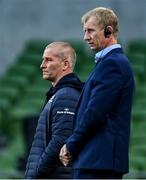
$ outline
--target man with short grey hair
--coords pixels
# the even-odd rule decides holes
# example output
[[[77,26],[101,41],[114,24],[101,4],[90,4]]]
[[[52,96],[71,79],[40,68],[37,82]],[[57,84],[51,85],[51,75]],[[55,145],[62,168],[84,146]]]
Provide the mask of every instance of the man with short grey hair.
[[[69,43],[65,42],[53,42],[46,47],[43,54],[41,66],[40,67],[43,73],[43,79],[48,80],[52,83],[52,86],[47,93],[47,100],[45,105],[40,115],[36,131],[28,159],[25,175],[26,180],[27,179],[70,179],[72,173],[70,168],[63,166],[59,159],[59,153],[61,148],[67,139],[71,134],[73,130],[73,120],[75,112],[76,107],[82,86],[81,82],[78,78],[73,72],[74,67],[76,60],[76,54],[74,50]]]

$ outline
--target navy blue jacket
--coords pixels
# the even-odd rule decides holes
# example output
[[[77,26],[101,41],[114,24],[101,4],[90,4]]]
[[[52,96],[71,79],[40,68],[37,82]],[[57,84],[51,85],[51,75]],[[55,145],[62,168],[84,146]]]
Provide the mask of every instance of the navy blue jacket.
[[[80,97],[75,118],[76,126],[75,130],[71,137],[67,141],[67,148],[72,155],[74,159],[74,164],[73,162],[74,169],[85,169],[108,170],[112,170],[124,173],[128,171],[128,152],[130,129],[131,108],[134,89],[134,80],[132,71],[127,58],[123,53],[122,48],[116,48],[108,53],[95,67],[85,85]]]
[[[65,76],[59,81],[55,87],[51,87],[47,94],[47,100],[45,105],[40,115],[34,139],[28,160],[26,168],[25,179],[37,179],[50,178],[53,174],[57,173],[57,168],[62,165],[59,159],[59,153],[61,148],[65,142],[68,137],[72,134],[73,128],[73,119],[77,102],[79,98],[80,92],[82,88],[82,85],[79,79],[75,76],[76,75],[72,73]],[[55,174],[53,178],[57,177]]]

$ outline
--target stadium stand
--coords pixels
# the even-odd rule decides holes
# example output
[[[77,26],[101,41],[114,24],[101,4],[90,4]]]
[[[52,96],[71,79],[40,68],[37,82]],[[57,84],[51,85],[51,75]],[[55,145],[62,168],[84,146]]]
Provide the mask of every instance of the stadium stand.
[[[42,75],[39,67],[42,60],[42,56],[43,50],[50,40],[30,40],[25,46],[22,52],[16,59],[15,63],[11,66],[0,80],[0,127],[5,134],[8,140],[7,145],[8,146],[7,151],[0,153],[0,157],[2,162],[1,172],[3,170],[4,178],[14,177],[22,178],[27,154],[25,152],[30,147],[24,147],[31,144],[33,133],[26,132],[26,129],[32,128],[34,132],[38,115],[43,105],[45,98],[45,94],[50,85],[50,83],[42,79]],[[146,143],[146,135],[145,131],[146,127],[146,76],[145,78],[146,70],[146,40],[134,40],[128,43],[127,54],[134,72],[136,84],[136,90],[132,114],[131,140],[130,145],[130,173],[124,177],[133,178],[146,177]],[[82,41],[68,40],[76,50],[77,54],[77,63],[75,69],[82,81],[85,81],[94,65],[93,59],[95,55],[89,53]]]
[[[135,94],[134,103],[132,111],[132,124],[131,133],[130,154],[130,172],[129,174],[133,175],[132,178],[146,178],[146,155],[145,157],[146,149],[146,143],[145,145],[146,139],[146,130],[145,132],[146,126],[146,78],[145,73],[146,75],[146,40],[138,39],[136,39],[129,42],[127,50],[127,54],[130,60],[131,65],[135,76],[136,88]],[[127,177],[131,177],[130,175]]]

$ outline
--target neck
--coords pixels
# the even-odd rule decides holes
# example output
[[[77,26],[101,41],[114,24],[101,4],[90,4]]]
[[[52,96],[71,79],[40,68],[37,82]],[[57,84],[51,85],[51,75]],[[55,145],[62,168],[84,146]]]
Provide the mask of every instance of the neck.
[[[108,39],[107,40],[104,45],[104,49],[105,48],[112,45],[117,44],[117,39],[116,39],[112,37]]]
[[[61,79],[65,76],[71,73],[73,73],[73,71],[69,70],[71,71],[64,72],[57,78],[53,80],[55,81],[51,81],[52,86],[55,87],[56,85],[60,80]]]

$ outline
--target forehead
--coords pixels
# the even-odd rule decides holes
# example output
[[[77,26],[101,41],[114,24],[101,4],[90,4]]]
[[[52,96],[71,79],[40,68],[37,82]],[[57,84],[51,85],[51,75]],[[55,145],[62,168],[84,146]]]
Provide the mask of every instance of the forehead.
[[[85,30],[87,28],[98,27],[98,25],[97,20],[95,16],[93,16],[89,17],[86,21],[87,22],[84,22],[83,26]]]
[[[44,50],[43,57],[57,57],[58,55],[59,48],[56,46],[53,46],[49,47]]]

